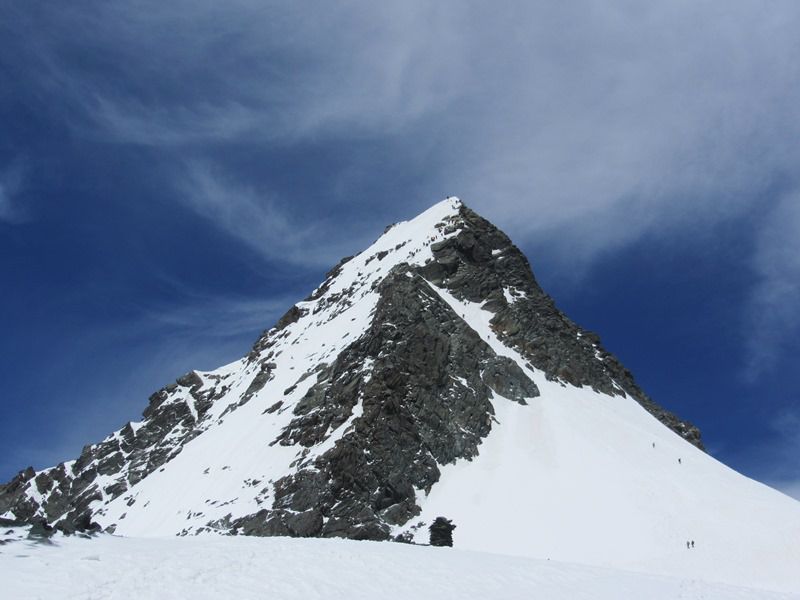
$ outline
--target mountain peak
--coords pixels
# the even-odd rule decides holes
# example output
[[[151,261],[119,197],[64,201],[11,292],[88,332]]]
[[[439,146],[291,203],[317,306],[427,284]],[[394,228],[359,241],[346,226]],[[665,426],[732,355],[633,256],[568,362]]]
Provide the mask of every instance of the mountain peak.
[[[536,283],[526,258],[504,233],[451,196],[409,220],[390,226],[367,250],[339,262],[309,297],[298,303],[258,339],[249,354],[241,360],[211,372],[192,371],[152,395],[141,422],[128,424],[98,444],[88,445],[78,459],[38,473],[26,471],[0,490],[0,511],[21,519],[46,518],[70,530],[93,519],[110,530],[144,533],[195,533],[208,530],[255,534],[330,535],[384,539],[419,512],[420,494],[427,494],[439,479],[441,466],[480,455],[481,442],[492,432],[496,398],[524,405],[539,395],[542,380],[633,399],[682,437],[700,446],[698,430],[651,402],[616,359],[600,346],[598,337],[569,321]],[[237,447],[243,465],[216,465],[220,448]],[[170,490],[176,473],[192,484],[176,498]],[[190,515],[178,524],[168,516],[176,512]],[[240,498],[230,510],[225,494]],[[251,460],[274,467],[253,468]]]
[[[94,522],[111,532],[133,534],[196,534],[210,531],[258,535],[304,535],[380,539],[413,537],[429,497],[435,497],[448,466],[479,460],[509,406],[527,407],[524,415],[534,415],[565,390],[598,409],[610,401],[643,407],[685,441],[701,447],[698,429],[651,402],[615,357],[602,348],[598,336],[571,322],[539,286],[524,255],[503,232],[452,196],[409,220],[391,226],[361,254],[341,260],[309,297],[293,305],[241,360],[210,372],[192,371],[153,394],[140,422],[129,424],[97,444],[86,446],[78,459],[39,472],[25,471],[0,489],[0,518],[45,519],[68,531]]]
[[[464,206],[457,197],[450,197],[435,204],[412,219],[396,223],[388,227],[378,239],[366,249],[353,257],[346,257],[329,273],[326,282],[311,294],[311,298],[315,298],[324,287],[325,292],[337,293],[355,281],[372,284],[384,276],[395,265],[402,262],[412,265],[421,265],[433,258],[430,249],[431,245],[457,233],[460,213]],[[338,285],[332,285],[331,274],[335,272]]]
[[[464,547],[511,553],[535,552],[568,560],[603,563],[610,547],[630,564],[645,554],[655,561],[687,526],[680,512],[718,506],[731,489],[748,489],[742,478],[703,453],[698,429],[652,402],[617,359],[603,348],[597,335],[570,321],[536,282],[526,257],[503,232],[452,196],[409,220],[393,225],[363,252],[339,262],[310,296],[291,307],[242,359],[210,372],[191,371],[152,395],[140,421],[128,424],[98,443],[86,446],[78,459],[41,471],[26,470],[0,489],[0,519],[45,520],[66,532],[95,526],[122,535],[196,535],[204,533],[335,537],[422,542],[428,525],[441,515],[453,520]],[[720,548],[734,547],[729,534],[705,516],[690,527],[713,537]],[[619,530],[620,510],[638,519],[637,527]],[[730,522],[747,522],[749,507],[733,510]],[[707,483],[725,481],[721,489]]]

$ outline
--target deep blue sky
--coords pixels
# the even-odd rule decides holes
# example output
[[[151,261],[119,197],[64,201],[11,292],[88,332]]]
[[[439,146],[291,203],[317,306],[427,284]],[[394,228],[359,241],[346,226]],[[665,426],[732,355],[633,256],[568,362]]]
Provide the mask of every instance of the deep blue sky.
[[[800,43],[800,9],[795,2],[774,2],[768,12],[758,2],[573,2],[566,6],[526,2],[488,9],[462,2],[313,3],[289,8],[268,2],[177,2],[6,2],[0,14],[0,481],[29,464],[39,468],[67,459],[141,413],[148,395],[190,368],[209,369],[239,357],[283,311],[314,288],[339,257],[363,249],[391,222],[411,217],[451,193],[504,229],[529,256],[536,276],[572,319],[598,332],[656,401],[700,425],[711,453],[738,470],[800,497],[800,401],[797,382],[800,318]]]

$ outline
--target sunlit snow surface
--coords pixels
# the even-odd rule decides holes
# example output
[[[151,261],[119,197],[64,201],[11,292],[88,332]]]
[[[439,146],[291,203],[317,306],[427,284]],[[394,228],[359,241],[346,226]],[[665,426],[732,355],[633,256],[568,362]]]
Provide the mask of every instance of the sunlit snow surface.
[[[427,497],[420,497],[421,519],[428,523],[444,514],[456,524],[460,548],[563,560],[800,592],[800,503],[725,466],[670,431],[632,399],[610,396],[544,379],[540,372],[527,368],[526,361],[496,338],[488,325],[492,314],[471,303],[461,302],[443,290],[434,288],[498,354],[513,358],[537,384],[542,395],[524,406],[499,398],[494,401],[496,424],[481,445],[478,458],[440,467],[443,475]],[[416,540],[427,541],[427,530],[419,529]],[[686,549],[686,541],[695,541],[693,549]]]
[[[797,596],[704,582],[687,577],[682,579],[549,561],[440,548],[420,547],[389,543],[310,539],[223,537],[153,538],[119,538],[105,535],[93,540],[60,538],[51,546],[21,542],[0,546],[0,576],[4,577],[0,597],[17,600],[67,598],[77,600],[218,600],[222,599],[373,600],[377,598],[410,600],[583,600],[788,600]]]

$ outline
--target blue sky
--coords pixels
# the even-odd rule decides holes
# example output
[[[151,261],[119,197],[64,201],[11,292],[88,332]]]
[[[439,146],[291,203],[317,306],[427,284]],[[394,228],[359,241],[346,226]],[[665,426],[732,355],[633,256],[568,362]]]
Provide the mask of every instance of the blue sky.
[[[794,1],[758,2],[510,2],[497,7],[468,2],[299,3],[183,1],[45,3],[32,0],[0,6],[0,408],[0,480],[31,464],[39,468],[75,456],[82,447],[139,415],[149,394],[191,368],[209,369],[236,358],[290,305],[307,294],[338,259],[366,247],[389,223],[410,217],[447,195],[457,195],[508,233],[530,258],[536,276],[572,319],[600,334],[657,402],[700,425],[712,454],[739,470],[800,497],[800,406],[797,379],[800,324],[800,48],[800,8]]]

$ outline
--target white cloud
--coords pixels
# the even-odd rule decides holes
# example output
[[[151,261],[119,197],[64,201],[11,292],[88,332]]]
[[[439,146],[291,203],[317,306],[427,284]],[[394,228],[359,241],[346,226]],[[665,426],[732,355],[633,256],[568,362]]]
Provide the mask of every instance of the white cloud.
[[[423,135],[435,137],[447,157],[433,185],[453,190],[524,235],[542,235],[557,230],[571,252],[580,251],[585,258],[654,232],[742,212],[778,172],[791,172],[798,159],[800,71],[792,58],[800,48],[795,33],[800,22],[800,8],[793,2],[776,2],[768,12],[758,3],[740,0],[719,5],[678,2],[655,4],[581,2],[555,5],[521,2],[498,7],[458,2],[347,2],[300,9],[277,4],[240,1],[223,6],[206,2],[103,6],[94,16],[93,36],[127,62],[128,86],[111,86],[50,56],[50,61],[98,131],[120,141],[156,145],[242,141],[297,141],[329,136],[400,136],[409,126],[430,123]],[[84,21],[83,10],[65,20]]]
[[[170,3],[100,4],[91,13],[66,6],[49,15],[55,24],[47,32],[53,38],[38,40],[36,59],[47,73],[47,78],[81,113],[72,123],[84,132],[88,123],[94,132],[118,141],[160,146],[236,140],[291,140],[343,131],[352,136],[392,132],[434,109],[443,109],[452,97],[465,91],[461,82],[467,70],[459,48],[464,39],[452,28],[450,8],[415,2],[380,3],[352,2],[295,7],[282,3],[235,0],[223,6],[218,3],[178,1]],[[79,27],[85,34],[78,48],[96,47],[125,66],[125,86],[87,70],[84,64],[65,60],[59,49],[72,46],[73,31]]]
[[[342,234],[342,225],[326,223],[320,218],[309,218],[301,212],[289,208],[267,190],[259,191],[208,163],[195,161],[186,164],[183,176],[177,179],[179,197],[186,206],[228,233],[238,238],[267,259],[297,264],[324,267],[331,267],[331,256],[343,256],[352,246],[352,241]]]
[[[800,6],[793,0],[776,0],[768,8],[751,0],[705,3],[687,0],[659,3],[582,1],[567,3],[510,2],[501,7],[475,2],[349,2],[302,5],[241,0],[222,4],[186,1],[100,4],[95,11],[64,7],[48,14],[59,26],[39,28],[55,37],[33,44],[50,82],[75,110],[73,123],[80,132],[110,140],[202,154],[203,144],[291,144],[329,139],[344,146],[356,136],[395,141],[393,151],[414,155],[423,145],[445,158],[430,165],[428,198],[454,192],[521,240],[546,240],[553,259],[579,273],[599,258],[644,237],[661,236],[676,240],[759,210],[778,181],[791,194],[800,189],[795,166],[800,163],[800,62]],[[177,173],[184,203],[269,257],[287,256],[299,262],[328,262],[332,240],[346,240],[291,218],[297,198],[275,196],[207,163]],[[788,331],[798,328],[794,262],[769,247],[778,223],[764,225],[754,263],[761,278],[745,322],[754,328],[751,371],[766,368]],[[77,27],[83,32],[79,46],[100,49],[125,71],[125,84],[67,58]]]

